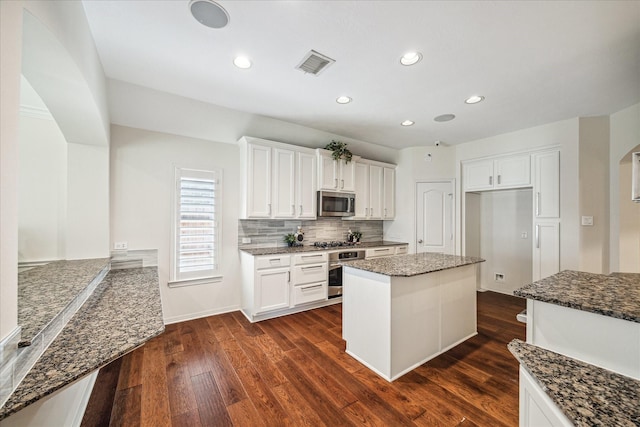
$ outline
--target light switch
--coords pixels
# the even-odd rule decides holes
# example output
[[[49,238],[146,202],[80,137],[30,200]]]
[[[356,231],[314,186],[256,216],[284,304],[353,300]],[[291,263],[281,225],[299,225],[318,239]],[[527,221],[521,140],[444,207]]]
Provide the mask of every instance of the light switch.
[[[581,222],[582,226],[593,226],[593,216],[582,216],[581,218]]]

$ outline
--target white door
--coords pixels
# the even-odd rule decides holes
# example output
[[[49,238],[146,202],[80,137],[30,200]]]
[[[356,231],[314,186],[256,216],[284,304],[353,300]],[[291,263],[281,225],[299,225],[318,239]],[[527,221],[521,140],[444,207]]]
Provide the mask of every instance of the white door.
[[[454,238],[453,217],[455,213],[454,204],[454,187],[453,182],[426,182],[417,184],[416,197],[416,252],[436,252],[450,254],[454,254]]]
[[[355,190],[356,196],[355,215],[354,219],[363,219],[368,217],[369,205],[369,165],[362,162],[355,162]]]
[[[382,201],[383,193],[383,168],[380,166],[371,164],[369,168],[369,181],[370,185],[369,190],[369,218],[374,219],[383,219],[383,213]]]
[[[297,201],[297,218],[316,219],[317,215],[316,211],[317,189],[316,180],[317,176],[316,171],[316,158],[315,154],[311,154],[298,152],[297,157],[296,183]]]
[[[275,148],[272,150],[273,156],[273,169],[272,216],[278,218],[291,218],[295,217],[295,152],[290,150]]]

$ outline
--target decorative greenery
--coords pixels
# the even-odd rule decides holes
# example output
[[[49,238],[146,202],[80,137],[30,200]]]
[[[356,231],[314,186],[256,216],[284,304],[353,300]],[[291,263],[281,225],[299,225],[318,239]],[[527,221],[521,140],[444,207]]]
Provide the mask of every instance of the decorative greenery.
[[[348,149],[346,143],[339,141],[332,140],[331,142],[325,146],[325,149],[332,151],[332,159],[337,160],[344,159],[345,163],[349,163],[352,158],[352,153]]]
[[[359,241],[362,235],[362,232],[358,231],[354,231],[351,233],[355,240]]]
[[[296,241],[296,235],[292,233],[289,233],[284,236],[284,241],[288,243],[290,247],[293,243],[297,242]]]

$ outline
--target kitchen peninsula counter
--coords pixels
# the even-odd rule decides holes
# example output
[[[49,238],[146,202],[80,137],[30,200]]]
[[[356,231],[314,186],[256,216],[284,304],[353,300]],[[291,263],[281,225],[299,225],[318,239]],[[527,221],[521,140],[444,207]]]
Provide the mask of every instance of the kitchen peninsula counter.
[[[343,337],[347,343],[345,351],[388,381],[393,381],[418,366],[477,334],[476,305],[476,289],[477,267],[483,259],[430,253],[424,253],[374,259],[343,262]]]

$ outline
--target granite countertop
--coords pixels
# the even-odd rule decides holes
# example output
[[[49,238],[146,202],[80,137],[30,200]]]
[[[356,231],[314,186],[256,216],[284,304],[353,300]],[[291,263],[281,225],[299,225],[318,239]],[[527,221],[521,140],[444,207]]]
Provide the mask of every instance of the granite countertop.
[[[640,381],[526,343],[516,339],[508,343],[508,348],[527,372],[531,375],[544,391],[575,426],[640,426]]]
[[[484,259],[473,257],[466,257],[436,253],[420,253],[416,254],[402,255],[390,257],[383,257],[366,260],[345,261],[341,263],[342,265],[389,276],[399,276],[408,277],[477,263],[484,262]]]
[[[328,251],[351,249],[356,250],[377,247],[406,245],[407,243],[387,241],[379,241],[375,242],[361,242],[352,246],[347,246],[323,248],[316,247],[311,244],[294,247],[282,246],[278,247],[258,248],[240,248],[240,250],[247,253],[255,256],[264,255],[287,254],[291,254],[309,252]]]
[[[566,270],[528,285],[515,291],[514,294],[522,297],[572,308],[621,319],[640,323],[640,274],[630,273],[617,273],[606,275]]]
[[[19,273],[18,278],[18,324],[22,327],[19,346],[30,345],[33,338],[67,306],[98,274],[102,270],[108,269],[110,258],[102,258],[94,259],[63,261],[56,261]]]
[[[157,267],[145,267],[119,270],[111,270],[80,309],[69,321],[62,331],[44,353],[0,410],[0,420],[16,412],[129,352],[153,337],[163,332],[164,328]]]

